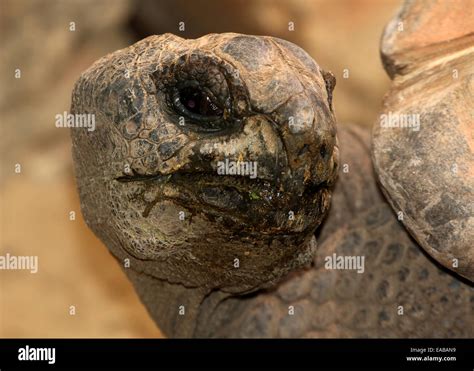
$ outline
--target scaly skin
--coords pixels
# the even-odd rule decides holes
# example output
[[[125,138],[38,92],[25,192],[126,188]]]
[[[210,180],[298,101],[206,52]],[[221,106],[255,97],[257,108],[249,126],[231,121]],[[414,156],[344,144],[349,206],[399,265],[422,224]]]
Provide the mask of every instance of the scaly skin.
[[[330,193],[336,177],[339,162],[331,100],[334,81],[304,51],[289,43],[274,38],[224,34],[186,41],[172,35],[154,36],[103,58],[82,75],[73,92],[72,113],[95,113],[97,125],[96,132],[72,129],[73,151],[82,209],[87,223],[112,252],[124,269],[153,319],[168,337],[263,337],[327,337],[472,336],[472,287],[441,270],[424,255],[408,235],[378,191],[371,167],[368,133],[360,129],[340,127],[342,162],[350,167],[341,166],[330,214],[317,236],[320,244],[316,249],[314,234],[329,208]],[[204,88],[221,109],[212,111],[223,118],[212,123],[181,111],[183,85]],[[228,158],[259,162],[257,179],[217,175],[216,162]],[[365,256],[365,272],[325,269],[324,258],[333,254]],[[182,127],[180,116],[187,116]]]
[[[318,237],[319,244],[313,265],[310,269],[292,273],[279,285],[272,290],[243,298],[239,297],[227,298],[215,305],[212,315],[207,315],[199,323],[195,335],[199,337],[299,337],[331,338],[336,337],[350,338],[445,337],[472,337],[474,333],[472,317],[474,306],[474,290],[471,284],[456,277],[427,256],[411,238],[377,189],[370,159],[370,132],[354,126],[347,127],[339,125],[338,130],[339,143],[341,150],[341,164],[349,164],[349,173],[343,173],[341,168],[329,215]],[[324,267],[325,257],[335,253],[342,256],[365,255],[365,271],[361,275],[352,270],[329,270]],[[203,314],[209,311],[208,303],[204,302]],[[289,314],[289,306],[294,307],[294,315]]]

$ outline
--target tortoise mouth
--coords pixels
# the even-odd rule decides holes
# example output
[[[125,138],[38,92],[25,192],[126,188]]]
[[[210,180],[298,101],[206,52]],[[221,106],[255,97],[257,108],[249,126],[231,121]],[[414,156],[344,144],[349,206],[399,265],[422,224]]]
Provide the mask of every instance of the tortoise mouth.
[[[203,212],[213,220],[217,217],[226,217],[249,226],[258,226],[262,230],[289,232],[293,229],[291,221],[287,220],[290,212],[301,215],[304,220],[303,224],[310,226],[312,219],[317,219],[317,209],[314,202],[319,200],[321,190],[328,187],[325,183],[300,185],[290,184],[285,184],[278,179],[273,181],[257,178],[253,179],[245,176],[223,175],[207,172],[188,172],[178,171],[174,173],[165,175],[161,174],[147,175],[134,174],[130,176],[122,176],[115,179],[121,183],[139,182],[149,189],[156,189],[156,199],[143,211],[143,216],[147,217],[154,205],[161,201],[168,200],[197,212]]]
[[[220,175],[215,173],[205,172],[186,172],[180,171],[169,174],[155,174],[147,175],[135,174],[128,176],[122,176],[115,179],[120,183],[141,182],[149,186],[171,186],[186,190],[186,193],[194,193],[198,200],[206,204],[210,204],[215,206],[219,204],[230,206],[232,202],[237,203],[241,203],[247,201],[261,201],[265,203],[270,204],[276,200],[280,195],[276,182],[259,178],[251,178],[247,176],[235,175]]]

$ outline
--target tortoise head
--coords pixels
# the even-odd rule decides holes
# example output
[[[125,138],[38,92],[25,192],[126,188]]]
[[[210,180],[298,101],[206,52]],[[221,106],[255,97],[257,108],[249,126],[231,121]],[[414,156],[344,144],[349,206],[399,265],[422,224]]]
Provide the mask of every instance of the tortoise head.
[[[186,40],[168,34],[150,37],[99,60],[81,76],[74,89],[71,110],[73,114],[94,114],[97,128],[92,132],[78,128],[72,129],[73,151],[83,214],[89,225],[118,259],[131,259],[131,268],[160,279],[193,287],[219,288],[228,292],[246,292],[274,283],[290,270],[310,263],[314,250],[313,234],[329,207],[331,186],[336,178],[338,156],[334,115],[330,101],[335,78],[325,72],[299,47],[280,39],[232,34],[213,34],[194,40]]]

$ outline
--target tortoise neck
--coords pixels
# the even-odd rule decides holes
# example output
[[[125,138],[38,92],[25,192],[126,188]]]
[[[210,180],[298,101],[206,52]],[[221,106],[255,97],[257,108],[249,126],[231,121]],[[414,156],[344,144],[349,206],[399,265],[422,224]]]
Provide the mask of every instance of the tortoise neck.
[[[223,301],[232,296],[237,296],[273,287],[288,273],[308,265],[311,261],[316,248],[316,240],[312,234],[303,245],[295,246],[290,243],[282,246],[291,252],[286,256],[286,266],[281,265],[272,269],[270,273],[274,272],[277,267],[280,271],[277,275],[264,272],[263,277],[269,279],[252,282],[252,286],[245,281],[246,276],[233,276],[228,279],[235,280],[235,286],[216,287],[211,281],[206,285],[190,287],[186,284],[180,283],[173,283],[168,280],[154,276],[141,270],[144,265],[132,264],[135,269],[131,268],[124,270],[153,320],[167,337],[193,337],[206,336],[213,333],[210,329],[213,321],[212,314],[217,306]],[[190,271],[187,279],[193,276]],[[277,245],[272,251],[277,249],[281,245]]]
[[[168,337],[179,338],[185,338],[193,337],[198,320],[201,304],[210,292],[208,288],[189,288],[179,284],[175,284],[164,281],[143,273],[129,269],[125,271],[134,286],[141,300],[144,304],[148,312],[163,334]]]

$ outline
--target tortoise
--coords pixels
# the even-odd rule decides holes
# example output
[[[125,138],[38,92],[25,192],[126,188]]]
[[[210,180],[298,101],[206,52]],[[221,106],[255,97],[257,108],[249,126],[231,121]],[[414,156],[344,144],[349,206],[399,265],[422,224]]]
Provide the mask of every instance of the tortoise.
[[[472,314],[474,298],[471,235],[472,180],[459,169],[457,180],[449,180],[442,165],[456,158],[460,169],[472,164],[472,155],[460,139],[466,127],[466,103],[473,93],[466,85],[466,78],[472,82],[472,71],[455,86],[426,90],[438,80],[426,79],[424,65],[434,59],[433,53],[404,67],[402,59],[407,54],[393,47],[382,48],[384,65],[395,83],[385,100],[384,111],[405,112],[397,97],[409,90],[411,107],[417,106],[439,126],[427,137],[413,136],[413,131],[375,125],[372,147],[369,130],[353,125],[337,125],[332,102],[335,77],[322,69],[302,48],[276,37],[223,33],[186,40],[172,34],[152,36],[98,60],[77,80],[72,97],[71,114],[93,114],[96,119],[95,131],[72,129],[73,157],[84,220],[120,263],[154,321],[167,337],[473,337]],[[416,163],[405,168],[412,145],[429,165],[422,172],[447,184],[441,193],[419,185],[420,178],[410,175]],[[458,151],[444,148],[443,133],[451,119],[460,123],[449,131],[458,145]],[[381,43],[397,45],[390,23]],[[413,16],[418,10],[408,3],[397,17]],[[442,102],[431,104],[434,93]],[[428,93],[422,100],[419,88]],[[455,257],[460,265],[450,264]]]

